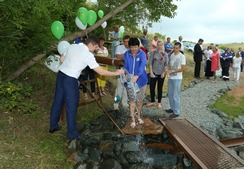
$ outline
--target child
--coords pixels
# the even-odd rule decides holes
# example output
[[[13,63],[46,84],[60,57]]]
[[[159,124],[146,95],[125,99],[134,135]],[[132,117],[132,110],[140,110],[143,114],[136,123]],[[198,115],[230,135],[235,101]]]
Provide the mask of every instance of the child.
[[[232,65],[231,66],[233,70],[234,77],[234,81],[239,81],[241,68],[240,67],[240,66],[242,62],[242,58],[240,57],[240,53],[238,52],[237,51],[236,56],[234,56]]]

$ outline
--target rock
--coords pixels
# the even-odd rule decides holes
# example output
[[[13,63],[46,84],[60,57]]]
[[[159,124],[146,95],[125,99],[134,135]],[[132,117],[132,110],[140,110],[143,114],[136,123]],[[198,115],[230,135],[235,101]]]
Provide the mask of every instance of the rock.
[[[104,160],[100,165],[99,169],[122,169],[122,166],[114,159],[106,159],[108,160]]]
[[[240,122],[243,123],[244,123],[244,116],[240,116],[238,117]]]
[[[234,138],[238,138],[242,136],[243,136],[243,132],[239,129],[235,128],[231,129],[226,131],[226,132],[228,136],[228,138],[231,138],[229,139]]]
[[[237,151],[237,153],[241,159],[242,158],[244,161],[244,146],[242,145],[243,146],[239,146],[236,151]]]
[[[243,134],[243,133],[240,129],[234,128],[230,129],[227,128],[223,129],[217,129],[217,134],[220,138],[221,139],[229,139],[241,137]]]
[[[218,93],[223,94],[224,94],[230,90],[227,88],[222,88],[224,89],[220,89],[218,92]]]
[[[141,163],[143,164],[137,164],[139,165],[134,164],[128,168],[131,169],[155,169],[149,164]]]
[[[123,145],[123,150],[124,152],[129,151],[138,151],[140,146],[140,143],[137,141],[129,141],[131,142],[127,142],[123,144],[124,146]]]
[[[234,122],[233,125],[234,128],[238,128],[244,130],[244,128],[243,123],[242,123],[238,121],[236,122]]]
[[[105,151],[102,152],[102,158],[105,159],[115,158],[115,153],[114,155],[112,148],[109,152],[109,150]]]
[[[102,158],[104,159],[115,158],[115,153],[114,155],[113,148],[115,143],[111,140],[104,140],[106,141],[102,141],[99,148],[102,152]]]
[[[79,133],[83,133],[88,127],[89,126],[83,123],[77,123],[77,129]]]
[[[145,156],[148,158],[145,158],[144,163],[147,163],[153,166],[153,168],[168,169],[173,168],[173,166],[177,165],[177,157],[176,155],[172,155],[158,154],[152,154],[149,156],[150,155]],[[149,157],[149,161],[148,159]]]
[[[97,148],[99,147],[101,138],[97,136],[93,136],[91,137],[90,137],[83,141],[82,144],[90,147]]]
[[[215,114],[216,114],[220,117],[222,118],[226,118],[229,116],[227,114],[217,109],[214,109],[210,111]]]
[[[98,169],[98,167],[99,167],[97,162],[91,161],[87,163],[86,169]]]
[[[141,155],[140,156],[137,154],[142,154],[140,152],[136,152],[130,151],[132,152],[126,152],[124,156],[125,156],[125,159],[131,164],[135,164],[144,162],[143,161],[143,159]]]
[[[244,161],[244,151],[240,151],[239,153],[239,157],[243,159]]]
[[[113,148],[113,152],[115,155],[116,156],[120,155],[122,153],[123,149],[123,143],[119,143],[121,142],[117,143],[116,143]]]
[[[79,162],[75,164],[74,169],[86,169],[87,164],[82,162]]]
[[[121,154],[116,158],[118,162],[122,165],[122,168],[129,168],[130,164],[128,162],[122,154]]]
[[[89,158],[88,154],[80,152],[78,152],[75,157],[76,160],[82,162],[87,162]]]
[[[82,149],[81,145],[80,140],[74,139],[72,140],[70,140],[67,144],[67,146],[69,153],[73,153],[77,151],[78,150]]]
[[[111,139],[113,135],[113,133],[109,133],[107,132],[103,134],[102,139],[105,140],[111,140]]]
[[[101,152],[98,150],[94,148],[88,148],[89,150],[88,154],[90,158],[90,160],[94,161],[95,162],[100,162],[101,158]]]
[[[230,120],[226,120],[228,119],[224,120],[224,125],[228,128],[233,128],[233,122]]]

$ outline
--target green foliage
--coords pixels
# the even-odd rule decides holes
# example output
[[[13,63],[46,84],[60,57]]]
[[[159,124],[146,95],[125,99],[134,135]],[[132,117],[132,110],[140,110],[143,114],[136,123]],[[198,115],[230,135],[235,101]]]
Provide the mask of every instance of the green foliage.
[[[6,77],[12,72],[16,70],[19,66],[28,61],[35,56],[43,51],[47,51],[51,53],[57,51],[50,51],[50,46],[56,42],[57,42],[55,38],[51,32],[51,24],[56,20],[60,21],[64,24],[65,30],[64,36],[68,35],[72,33],[78,29],[74,22],[76,15],[77,10],[79,7],[84,5],[84,0],[76,1],[78,0],[15,0],[13,1],[4,1],[0,3],[0,13],[1,17],[0,32],[0,48],[2,49],[0,55],[0,66],[2,67],[1,71],[0,78],[4,79]]]
[[[55,21],[59,21],[63,23],[64,27],[64,37],[69,35],[79,30],[74,21],[77,15],[77,10],[81,7],[85,7],[90,10],[98,11],[103,10],[105,15],[109,13],[121,5],[127,2],[126,0],[108,1],[104,0],[100,0],[95,3],[86,3],[86,0],[20,0],[8,1],[0,1],[0,13],[1,17],[0,32],[0,48],[2,49],[0,55],[0,81],[3,80],[25,63],[30,60],[38,54],[45,52],[49,55],[57,52],[56,48],[53,49],[58,42],[52,34],[51,31],[51,24]],[[93,31],[92,33],[106,38],[107,31],[111,31],[114,24],[124,25],[126,29],[133,33],[141,33],[138,24],[146,27],[150,26],[152,22],[159,21],[161,16],[174,17],[177,6],[173,4],[173,0],[158,0],[160,1],[152,0],[153,1],[145,0],[137,0],[120,13],[119,13],[107,21],[108,25],[106,29],[100,27]]]
[[[243,115],[244,111],[244,106],[243,108],[244,102],[244,97],[241,97],[240,100],[238,100],[233,96],[231,96],[227,94],[226,94],[222,96],[217,100],[216,99],[215,105],[214,103],[213,108],[219,109],[227,114],[231,117],[236,117],[240,115]]]
[[[3,110],[16,111],[25,113],[29,113],[37,109],[37,105],[32,103],[29,101],[32,93],[32,88],[28,86],[24,86],[20,84],[19,85],[13,84],[15,83],[5,82],[7,83],[2,83],[0,86],[0,110],[5,111]]]
[[[160,40],[161,40],[165,41],[166,37],[165,36],[167,35],[163,35],[159,33],[155,33],[155,36],[158,36]]]
[[[125,26],[126,30],[130,30],[132,34],[133,33],[140,33],[142,32],[138,29],[138,25],[140,25],[144,28],[150,27],[152,24],[152,22],[156,22],[160,20],[161,16],[164,16],[172,18],[176,15],[176,11],[177,7],[173,2],[172,0],[136,0],[136,1],[126,8],[121,12],[117,14],[107,21],[108,25],[107,29],[112,30],[114,25],[116,24]],[[108,0],[99,0],[98,3],[97,8],[101,9],[104,11],[105,15],[110,12],[117,7],[126,2],[126,0],[106,1]]]
[[[227,47],[224,45],[219,46],[220,49],[225,50]]]

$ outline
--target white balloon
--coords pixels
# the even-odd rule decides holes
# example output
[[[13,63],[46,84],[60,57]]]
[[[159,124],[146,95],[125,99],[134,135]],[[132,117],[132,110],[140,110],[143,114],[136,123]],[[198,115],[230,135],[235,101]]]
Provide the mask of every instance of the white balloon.
[[[105,22],[104,22],[101,24],[102,28],[106,28],[107,24],[106,20]]]
[[[78,17],[75,18],[75,22],[77,26],[77,27],[83,30],[85,30],[87,28],[87,24],[85,25],[83,25],[83,24],[79,19]]]
[[[119,29],[119,31],[124,33],[124,26],[120,26]]]
[[[64,53],[70,45],[70,43],[66,41],[61,41],[60,43],[59,41],[58,47],[58,51],[60,55],[63,55]]]

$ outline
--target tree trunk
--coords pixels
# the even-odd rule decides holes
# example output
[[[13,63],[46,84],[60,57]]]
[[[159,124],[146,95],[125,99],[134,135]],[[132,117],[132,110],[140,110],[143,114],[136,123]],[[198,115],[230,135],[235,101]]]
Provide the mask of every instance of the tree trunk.
[[[70,41],[71,41],[78,37],[82,37],[91,32],[97,28],[104,22],[111,18],[113,16],[120,12],[134,2],[136,1],[134,0],[128,0],[127,2],[118,7],[114,10],[109,13],[100,20],[95,23],[92,27],[90,27],[83,31],[78,31],[68,36],[61,39],[61,40]],[[34,57],[28,62],[24,64],[16,71],[10,75],[4,80],[9,81],[11,81],[15,79],[20,76],[23,72],[32,66],[38,61],[42,59],[42,58],[46,56],[46,51]],[[57,43],[56,45],[51,45],[49,49],[53,50],[54,49],[57,47]]]

